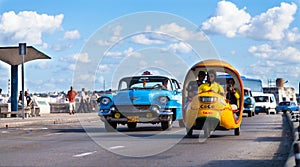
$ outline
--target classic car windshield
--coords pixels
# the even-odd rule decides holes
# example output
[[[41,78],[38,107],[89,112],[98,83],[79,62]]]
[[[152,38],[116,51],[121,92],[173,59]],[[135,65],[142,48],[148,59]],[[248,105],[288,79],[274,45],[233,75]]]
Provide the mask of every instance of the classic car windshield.
[[[155,85],[163,85],[164,82],[168,82],[168,89],[171,89],[171,84],[169,83],[170,81],[167,77],[157,76],[136,76],[134,77],[127,77],[120,80],[119,85],[119,90],[130,89],[150,89],[154,88]]]

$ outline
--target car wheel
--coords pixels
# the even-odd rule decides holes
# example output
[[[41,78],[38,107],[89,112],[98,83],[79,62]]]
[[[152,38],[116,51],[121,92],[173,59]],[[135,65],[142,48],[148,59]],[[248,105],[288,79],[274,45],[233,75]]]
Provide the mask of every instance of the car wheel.
[[[193,132],[193,128],[188,129],[190,130],[187,129],[187,136],[192,136]]]
[[[129,129],[133,129],[136,128],[137,124],[138,123],[132,122],[128,123],[127,122],[127,126]]]
[[[234,129],[234,134],[235,136],[239,136],[240,134],[240,127]]]
[[[166,130],[171,128],[172,122],[171,118],[169,121],[165,121],[161,122],[161,126],[162,130]]]
[[[250,110],[248,113],[248,117],[252,117],[252,112]]]
[[[105,124],[105,128],[107,132],[112,132],[116,131],[117,125],[118,124],[114,122],[110,122],[106,121]]]

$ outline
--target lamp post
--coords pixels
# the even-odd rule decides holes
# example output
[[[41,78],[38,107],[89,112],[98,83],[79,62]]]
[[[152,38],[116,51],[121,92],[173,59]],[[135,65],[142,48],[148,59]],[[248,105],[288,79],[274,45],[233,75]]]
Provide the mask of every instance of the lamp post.
[[[22,56],[22,119],[24,119],[24,57],[26,54],[26,43],[19,43],[19,55]]]

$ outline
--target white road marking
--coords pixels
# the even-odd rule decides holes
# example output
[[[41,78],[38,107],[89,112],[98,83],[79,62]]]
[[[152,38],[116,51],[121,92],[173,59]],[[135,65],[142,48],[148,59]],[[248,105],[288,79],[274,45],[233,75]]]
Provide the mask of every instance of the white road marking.
[[[98,151],[94,151],[92,152],[88,152],[75,155],[72,156],[74,157],[82,157],[96,153]]]
[[[112,150],[115,149],[124,148],[126,146],[114,146],[112,147],[108,148]]]
[[[59,135],[63,133],[49,133],[51,134],[47,134],[44,136],[48,136]]]
[[[176,133],[182,134],[179,132],[184,132],[184,135],[186,130],[184,129],[179,129],[181,130],[173,131],[172,131],[166,134],[178,134]]]

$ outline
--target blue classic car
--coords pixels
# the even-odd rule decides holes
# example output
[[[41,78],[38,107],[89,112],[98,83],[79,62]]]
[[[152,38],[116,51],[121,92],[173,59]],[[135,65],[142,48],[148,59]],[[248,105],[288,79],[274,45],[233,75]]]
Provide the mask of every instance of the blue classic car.
[[[181,127],[183,125],[182,114],[182,93],[178,82],[175,78],[164,76],[152,75],[147,71],[139,76],[125,77],[120,80],[119,83],[118,89],[115,94],[107,94],[100,97],[100,111],[98,115],[105,124],[105,129],[108,131],[114,131],[117,127],[118,124],[126,124],[129,129],[136,128],[137,123],[150,123],[154,124],[161,123],[161,128],[164,130],[171,128],[173,120],[174,121],[179,119]]]
[[[244,88],[244,113],[247,113],[248,114],[248,118],[249,117],[255,116],[255,100],[252,95],[251,89],[249,88]]]
[[[295,102],[291,101],[283,101],[285,102],[280,102],[276,107],[276,111],[277,115],[281,110],[284,114],[285,113],[288,111],[289,112],[293,112],[295,111],[299,112],[299,107]]]

